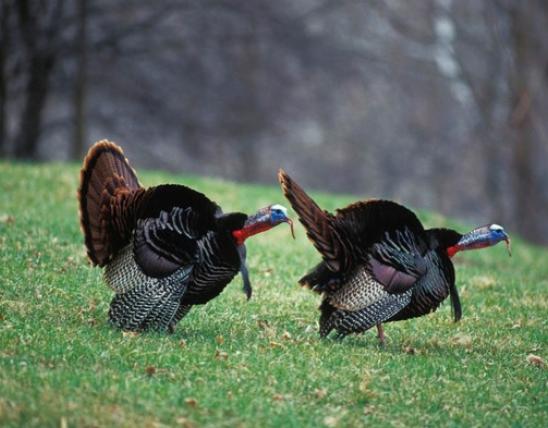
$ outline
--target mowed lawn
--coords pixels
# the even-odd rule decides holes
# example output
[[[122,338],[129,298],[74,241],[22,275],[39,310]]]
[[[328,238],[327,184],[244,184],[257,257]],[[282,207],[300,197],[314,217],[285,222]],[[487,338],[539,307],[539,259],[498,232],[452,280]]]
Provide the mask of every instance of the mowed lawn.
[[[72,164],[29,165],[0,162],[0,426],[51,427],[93,426],[274,427],[417,426],[548,427],[547,367],[531,355],[547,360],[548,251],[513,240],[513,258],[509,258],[503,245],[485,250],[460,254],[455,259],[458,285],[463,306],[463,321],[453,324],[448,302],[429,317],[386,325],[387,345],[379,347],[374,331],[340,340],[319,340],[317,330],[319,296],[297,286],[297,279],[320,259],[298,225],[296,242],[285,225],[248,241],[248,260],[254,293],[249,303],[241,290],[241,279],[238,275],[221,296],[205,306],[194,308],[171,335],[151,334],[131,335],[110,328],[106,319],[112,292],[102,283],[101,270],[88,265],[77,220],[76,192],[79,167]],[[277,186],[261,187],[142,171],[140,180],[145,186],[167,182],[184,183],[206,193],[227,211],[240,210],[250,213],[270,203],[286,203]],[[331,209],[345,205],[354,198],[312,193],[323,207]],[[439,215],[420,213],[420,217],[429,227],[454,224]]]

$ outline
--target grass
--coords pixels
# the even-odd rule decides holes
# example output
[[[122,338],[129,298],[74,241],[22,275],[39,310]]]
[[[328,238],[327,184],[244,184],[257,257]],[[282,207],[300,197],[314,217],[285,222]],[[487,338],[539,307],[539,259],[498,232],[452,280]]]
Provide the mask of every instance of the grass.
[[[248,241],[248,257],[254,297],[246,303],[238,276],[219,298],[190,312],[173,335],[145,334],[134,336],[111,329],[106,322],[111,293],[102,282],[100,270],[88,266],[78,225],[75,194],[79,168],[64,164],[30,165],[0,162],[0,426],[126,426],[241,427],[364,426],[548,426],[547,366],[537,366],[526,359],[531,353],[546,359],[548,292],[548,251],[514,240],[514,256],[509,259],[503,246],[456,256],[457,279],[464,310],[464,320],[454,325],[447,302],[437,313],[420,319],[386,325],[387,345],[380,349],[373,331],[341,341],[317,338],[318,296],[296,286],[297,279],[319,259],[299,226],[296,241],[292,241],[285,226]],[[227,210],[251,211],[272,202],[283,202],[279,189],[148,172],[140,175],[146,186],[168,182],[186,183],[208,194]],[[352,198],[317,194],[319,204],[330,210],[348,203]],[[454,224],[438,215],[420,213],[426,225]]]

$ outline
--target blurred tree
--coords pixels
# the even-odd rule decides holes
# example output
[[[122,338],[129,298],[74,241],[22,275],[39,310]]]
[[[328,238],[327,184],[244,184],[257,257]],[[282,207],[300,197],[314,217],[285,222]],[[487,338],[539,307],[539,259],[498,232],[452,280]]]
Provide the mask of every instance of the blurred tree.
[[[72,112],[63,123],[73,130],[69,152],[73,158],[80,158],[84,150],[86,137],[85,114],[87,78],[88,36],[88,22],[91,18],[95,25],[92,49],[96,51],[117,49],[124,39],[162,23],[162,19],[183,2],[165,1],[150,7],[128,0],[115,3],[99,0],[95,0],[91,6],[87,0],[68,2],[64,0],[39,1],[29,0],[0,0],[0,24],[0,130],[0,150],[10,153],[6,148],[8,140],[13,140],[11,154],[17,158],[33,159],[38,157],[38,147],[44,132],[47,128],[44,117],[48,100],[51,99],[52,85],[55,95],[67,93],[72,95]],[[127,13],[135,12],[136,18],[123,25],[110,19],[111,15],[119,15],[125,8]],[[65,66],[72,63],[76,65],[71,76],[67,76]],[[15,128],[11,137],[8,128],[10,115]]]
[[[12,14],[13,2],[9,0],[0,0],[0,156],[5,155],[6,151],[5,147],[7,132],[6,128],[7,124],[7,118],[6,103],[8,80],[7,62],[8,50],[10,46],[10,34],[9,19]]]
[[[511,38],[509,46],[513,49],[513,68],[510,76],[511,100],[513,107],[510,123],[513,128],[513,171],[515,202],[514,213],[518,231],[525,237],[535,242],[543,242],[542,236],[546,229],[545,224],[548,217],[548,196],[546,190],[546,181],[542,182],[538,169],[536,156],[544,151],[538,145],[546,146],[547,135],[543,134],[545,119],[548,114],[548,103],[544,95],[548,87],[548,4],[541,0],[532,0],[528,2],[512,2],[506,10],[510,17]],[[544,157],[540,166],[544,171],[545,181],[548,164],[548,158]]]
[[[76,46],[76,71],[74,81],[74,94],[73,98],[74,122],[74,131],[71,158],[75,159],[79,159],[83,157],[86,145],[86,133],[85,108],[86,102],[87,76],[86,72],[87,66],[87,16],[88,0],[78,0],[77,21],[77,32],[75,44]]]
[[[24,60],[20,62],[26,67],[25,74],[25,83],[21,116],[15,141],[15,156],[19,158],[34,158],[42,128],[42,116],[49,92],[49,86],[50,76],[58,56],[58,50],[57,46],[60,34],[63,28],[60,24],[65,4],[64,0],[52,0],[47,2],[27,0],[17,0],[15,8],[21,43],[16,47],[23,49]]]
[[[153,3],[136,0],[19,1],[0,0],[0,150],[7,154],[44,159],[79,158],[92,140],[108,137],[129,146],[138,165],[252,181],[273,182],[277,167],[284,166],[307,187],[380,196],[476,221],[499,221],[538,242],[548,242],[548,223],[540,220],[548,215],[547,129],[542,118],[547,116],[548,10],[543,0],[524,2],[517,0],[426,0],[421,2],[366,0],[257,0],[251,3],[235,0],[159,0]]]

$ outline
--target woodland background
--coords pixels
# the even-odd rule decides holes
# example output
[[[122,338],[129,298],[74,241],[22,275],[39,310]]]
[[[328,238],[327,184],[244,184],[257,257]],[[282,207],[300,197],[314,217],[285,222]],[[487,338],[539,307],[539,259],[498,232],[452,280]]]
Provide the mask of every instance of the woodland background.
[[[245,181],[275,184],[275,173],[281,165],[307,188],[397,199],[414,207],[431,209],[476,223],[499,222],[533,242],[548,244],[548,2],[541,0],[335,0],[179,0],[145,1],[129,0],[0,0],[0,157],[29,160],[80,160],[88,146],[97,139],[108,138],[122,144],[134,165]]]

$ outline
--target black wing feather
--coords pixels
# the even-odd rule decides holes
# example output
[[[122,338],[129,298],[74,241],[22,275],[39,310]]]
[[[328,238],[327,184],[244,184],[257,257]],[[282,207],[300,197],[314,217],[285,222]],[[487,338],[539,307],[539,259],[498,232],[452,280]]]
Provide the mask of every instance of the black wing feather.
[[[195,263],[197,259],[197,240],[200,236],[198,216],[191,208],[185,208],[175,207],[168,213],[162,210],[157,218],[151,218],[144,220],[139,220],[134,233],[134,250],[135,260],[145,274],[157,278],[164,277],[171,274],[180,267]]]

